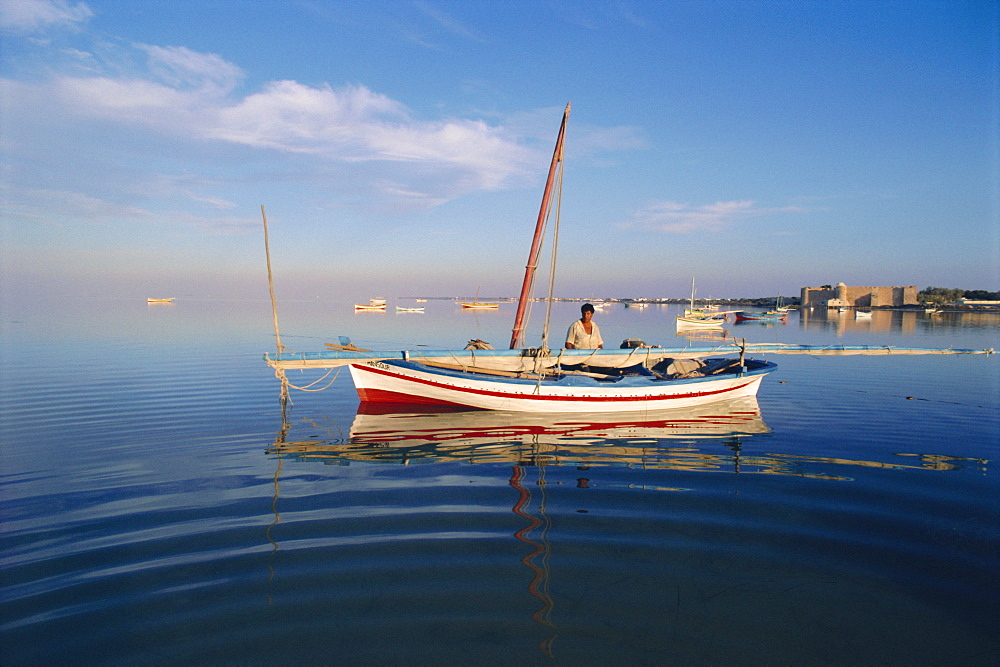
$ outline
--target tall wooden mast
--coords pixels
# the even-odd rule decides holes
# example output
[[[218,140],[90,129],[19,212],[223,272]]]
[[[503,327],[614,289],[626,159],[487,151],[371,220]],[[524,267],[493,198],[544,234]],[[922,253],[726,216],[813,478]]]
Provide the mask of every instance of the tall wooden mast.
[[[524,335],[524,314],[533,286],[535,270],[537,266],[543,233],[550,206],[550,197],[557,170],[563,160],[563,143],[567,121],[571,110],[571,104],[567,103],[552,158],[534,234],[518,304],[510,345],[510,349],[516,349],[522,346]]]

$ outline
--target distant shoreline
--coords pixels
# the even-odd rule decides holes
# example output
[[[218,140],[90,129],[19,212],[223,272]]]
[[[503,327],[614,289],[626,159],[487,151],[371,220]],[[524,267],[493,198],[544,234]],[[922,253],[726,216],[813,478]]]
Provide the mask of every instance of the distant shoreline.
[[[898,306],[845,306],[853,310],[860,309],[878,311],[922,311],[928,308],[937,308],[944,312],[969,312],[1000,313],[1000,305],[932,304]],[[689,298],[650,298],[638,297],[630,298],[562,297],[556,297],[552,301],[559,302],[626,304],[637,303],[656,305],[673,305],[678,304],[687,305],[691,302]],[[710,304],[722,306],[760,307],[771,307],[776,303],[777,297],[763,297],[753,298],[743,298],[695,299],[695,306]],[[396,298],[407,300],[413,299],[454,301],[469,300],[473,297],[459,296],[405,296]],[[501,303],[516,302],[517,297],[501,296],[487,297],[479,296],[480,301]],[[790,309],[803,309],[797,297],[781,297],[783,303]],[[834,310],[838,307],[830,307],[826,310]],[[822,306],[811,307],[822,310]],[[537,302],[545,299],[536,298]]]

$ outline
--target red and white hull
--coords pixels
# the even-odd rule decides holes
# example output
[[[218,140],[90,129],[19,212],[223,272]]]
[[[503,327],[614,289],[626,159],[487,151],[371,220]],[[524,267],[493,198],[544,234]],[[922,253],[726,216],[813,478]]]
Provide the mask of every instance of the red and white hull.
[[[361,401],[462,406],[480,409],[531,412],[619,412],[691,407],[728,399],[756,395],[761,379],[776,367],[769,362],[757,362],[758,367],[745,373],[732,373],[688,379],[655,380],[651,377],[626,377],[614,382],[602,382],[589,377],[574,377],[556,381],[490,377],[475,373],[447,371],[411,362],[374,361],[350,366],[352,377]]]

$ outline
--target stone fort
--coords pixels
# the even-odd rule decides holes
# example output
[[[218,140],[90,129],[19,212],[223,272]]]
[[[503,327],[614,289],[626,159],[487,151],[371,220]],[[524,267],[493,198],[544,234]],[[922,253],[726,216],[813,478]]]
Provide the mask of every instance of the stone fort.
[[[842,281],[831,289],[812,287],[801,287],[801,306],[806,307],[862,307],[860,308],[918,305],[918,286],[848,287]]]

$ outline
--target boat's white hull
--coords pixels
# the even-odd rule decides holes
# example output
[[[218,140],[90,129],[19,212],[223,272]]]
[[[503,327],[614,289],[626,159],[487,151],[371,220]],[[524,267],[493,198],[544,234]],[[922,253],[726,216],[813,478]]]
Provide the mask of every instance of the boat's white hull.
[[[727,320],[720,318],[710,318],[688,317],[678,316],[676,319],[676,325],[678,329],[723,329]]]
[[[373,361],[362,364],[351,364],[350,371],[361,401],[463,406],[481,409],[532,412],[621,412],[693,407],[721,400],[756,395],[761,380],[766,372],[743,375],[731,374],[699,378],[643,383],[639,386],[617,386],[593,382],[583,386],[548,382],[514,381],[475,374],[443,374],[430,367]]]

